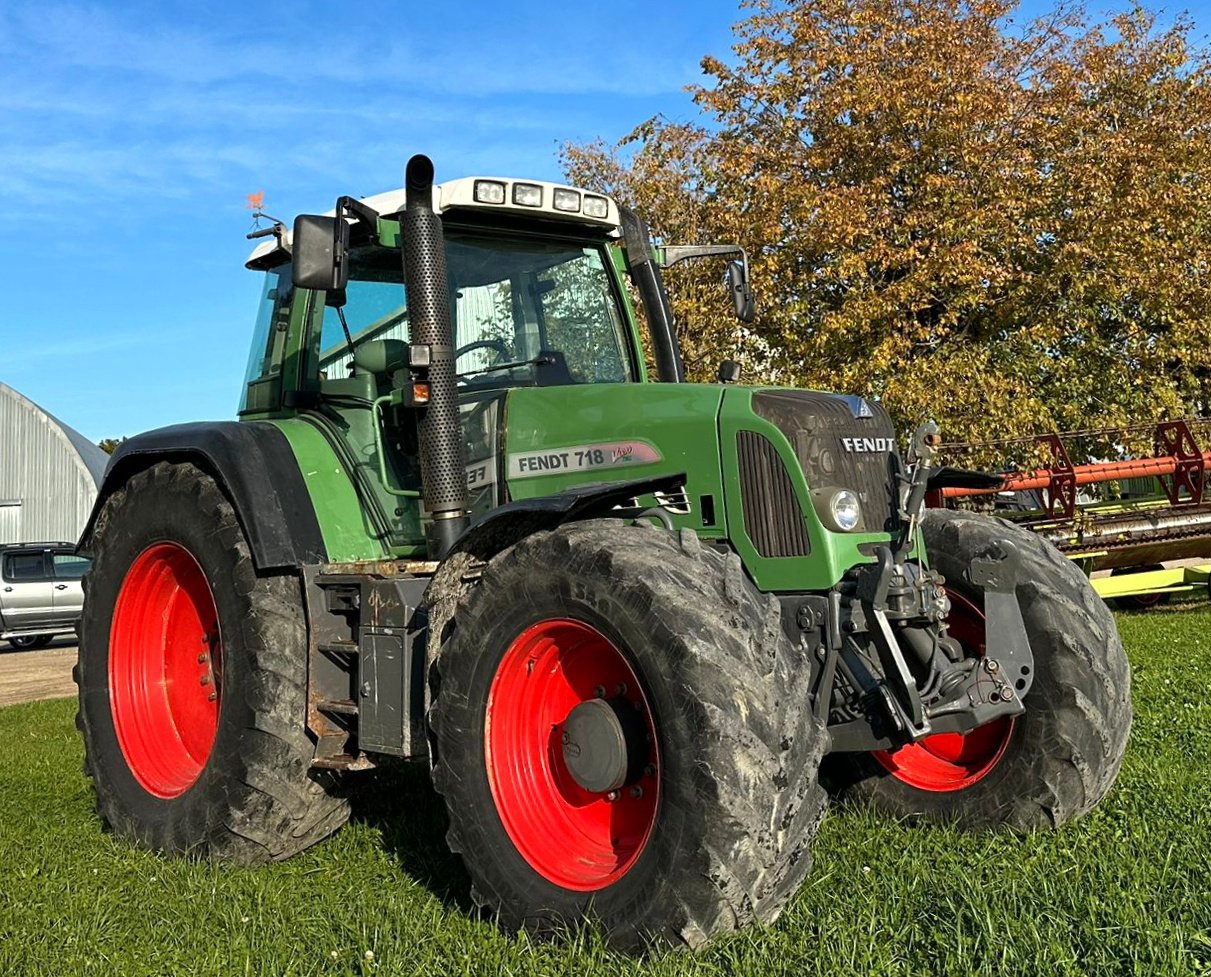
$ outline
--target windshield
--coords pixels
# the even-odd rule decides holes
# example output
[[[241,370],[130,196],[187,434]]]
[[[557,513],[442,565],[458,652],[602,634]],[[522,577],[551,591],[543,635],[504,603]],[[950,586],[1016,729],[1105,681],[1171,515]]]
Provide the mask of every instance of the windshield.
[[[604,262],[608,259],[603,246],[544,240],[512,239],[447,228],[446,247],[458,372],[465,387],[620,382],[635,379],[617,294]],[[374,245],[352,251],[345,315],[353,345],[372,339],[408,339],[408,323],[400,252]],[[347,376],[351,355],[336,309],[325,308],[320,332],[319,363],[322,378],[335,379]]]

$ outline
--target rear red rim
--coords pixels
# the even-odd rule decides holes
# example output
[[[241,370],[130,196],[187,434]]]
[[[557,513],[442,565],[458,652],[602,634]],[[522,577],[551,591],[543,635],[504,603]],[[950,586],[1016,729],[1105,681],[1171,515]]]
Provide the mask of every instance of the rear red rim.
[[[874,751],[872,756],[896,778],[915,788],[935,792],[953,792],[972,786],[990,773],[1002,759],[1012,738],[1016,722],[1015,717],[1004,717],[965,733],[938,733],[893,751]],[[965,597],[948,588],[951,610],[948,620],[948,633],[970,652],[982,657],[986,648],[985,619],[981,610]]]
[[[210,754],[216,734],[221,692],[221,646],[216,605],[206,577],[195,558],[179,544],[164,542],[150,546],[137,556],[124,578],[113,613],[109,647],[109,688],[112,713],[119,746],[136,781],[151,794],[167,800],[181,795],[197,780]]]
[[[659,749],[650,706],[634,670],[614,643],[588,624],[568,619],[549,619],[530,626],[512,642],[499,665],[490,687],[485,722],[485,755],[489,787],[506,832],[523,859],[546,880],[569,890],[600,891],[622,877],[635,864],[651,835],[659,804]],[[579,703],[604,696],[622,696],[643,713],[649,742],[649,761],[640,780],[609,793],[591,793],[574,780],[562,758],[562,724]]]

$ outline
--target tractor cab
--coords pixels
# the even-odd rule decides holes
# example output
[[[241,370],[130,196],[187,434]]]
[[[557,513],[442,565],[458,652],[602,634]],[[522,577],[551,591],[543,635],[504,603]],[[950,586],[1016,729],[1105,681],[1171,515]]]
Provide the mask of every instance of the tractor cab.
[[[730,257],[729,282],[742,318],[753,317],[746,262],[742,249],[728,245],[653,250],[644,224],[605,196],[551,183],[471,177],[432,186],[432,208],[440,219],[445,265],[444,301],[452,330],[458,412],[462,426],[468,509],[473,520],[509,500],[500,443],[509,392],[527,388],[613,386],[650,381],[644,353],[645,337],[661,380],[682,381],[684,374],[657,265],[698,257]],[[430,351],[414,341],[402,247],[407,190],[397,190],[356,201],[343,197],[329,215],[301,217],[290,232],[280,223],[250,257],[247,266],[267,273],[240,412],[245,421],[303,415],[343,450],[377,524],[372,532],[394,553],[419,552],[424,540],[423,513],[416,504],[423,482],[413,408],[426,405]],[[642,336],[630,295],[642,297],[650,334]]]

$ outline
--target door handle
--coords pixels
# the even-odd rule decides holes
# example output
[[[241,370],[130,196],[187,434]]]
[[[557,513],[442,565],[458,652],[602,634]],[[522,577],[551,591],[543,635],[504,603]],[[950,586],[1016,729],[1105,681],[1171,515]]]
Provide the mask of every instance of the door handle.
[[[65,584],[59,584],[55,586],[56,591],[57,590],[63,590],[67,589],[67,585]]]
[[[14,587],[8,586],[7,585],[4,589],[5,592],[12,592],[13,588]]]

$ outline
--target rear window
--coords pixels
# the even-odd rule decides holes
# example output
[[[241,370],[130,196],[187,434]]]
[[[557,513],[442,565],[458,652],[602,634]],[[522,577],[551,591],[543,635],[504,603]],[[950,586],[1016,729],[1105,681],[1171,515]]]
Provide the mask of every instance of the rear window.
[[[3,560],[4,578],[13,582],[42,580],[47,579],[43,554],[39,552],[26,553],[16,552],[4,554]]]
[[[55,553],[53,557],[54,577],[58,579],[77,580],[81,578],[88,569],[90,561],[86,558],[70,553]]]

